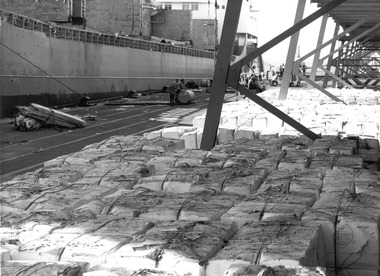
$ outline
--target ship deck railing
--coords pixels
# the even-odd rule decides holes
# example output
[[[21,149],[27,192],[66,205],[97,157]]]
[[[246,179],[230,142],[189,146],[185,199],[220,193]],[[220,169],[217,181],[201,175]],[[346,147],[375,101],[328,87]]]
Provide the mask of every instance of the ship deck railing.
[[[6,22],[20,28],[45,33],[45,36],[60,39],[73,40],[82,42],[115,46],[132,48],[144,50],[153,51],[176,54],[198,57],[214,59],[214,52],[186,47],[184,47],[138,39],[125,36],[119,36],[114,34],[110,34],[66,27],[56,24],[48,23],[11,12],[0,9],[1,20],[5,19]]]

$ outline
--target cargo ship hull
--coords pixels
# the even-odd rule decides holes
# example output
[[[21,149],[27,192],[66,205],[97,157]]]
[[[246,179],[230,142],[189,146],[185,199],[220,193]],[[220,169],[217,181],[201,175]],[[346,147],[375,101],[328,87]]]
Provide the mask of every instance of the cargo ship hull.
[[[125,37],[117,37],[113,35],[90,32],[62,27],[53,27],[41,22],[3,12],[0,29],[0,76],[1,116],[5,117],[14,112],[16,105],[24,105],[33,102],[48,106],[62,106],[77,103],[83,95],[88,96],[93,100],[126,95],[130,90],[143,91],[160,89],[176,78],[199,81],[212,79],[214,68],[214,59],[212,54],[202,51],[178,47]]]

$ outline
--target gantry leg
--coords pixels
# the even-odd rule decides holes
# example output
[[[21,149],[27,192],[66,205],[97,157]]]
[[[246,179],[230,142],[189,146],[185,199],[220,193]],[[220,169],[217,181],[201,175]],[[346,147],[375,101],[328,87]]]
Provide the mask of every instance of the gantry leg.
[[[325,76],[322,87],[325,88],[327,87],[327,84],[329,77],[330,74],[326,73],[325,72]],[[330,72],[332,64],[332,57],[330,57],[327,64],[326,70]],[[336,23],[335,26],[334,33],[333,37],[336,37],[338,34],[340,25]],[[334,51],[336,46],[336,40],[334,40],[331,44],[330,52]],[[333,87],[335,87],[336,83],[336,81],[337,80],[333,79]]]
[[[243,0],[229,0],[227,4],[226,13],[223,26],[221,40],[215,68],[213,80],[204,127],[200,149],[209,150],[214,147],[216,141],[218,128],[225,94],[226,88],[226,81],[232,53],[233,47],[235,40],[240,14],[242,3]]]
[[[323,43],[324,34],[326,30],[327,21],[328,17],[328,14],[324,14],[322,18],[322,21],[318,38],[317,43],[317,47],[318,50],[315,51],[314,56],[310,77],[310,80],[315,81],[318,65],[319,60],[321,51],[321,49],[319,48],[318,47],[322,45]]]
[[[286,62],[281,84],[279,98],[281,100],[285,100],[287,96],[288,91],[292,73],[293,73],[293,68],[294,58],[296,53],[299,36],[299,31],[291,36]],[[295,20],[295,24],[301,21],[303,17],[304,12],[306,3],[306,0],[299,0],[296,13]],[[298,66],[297,70],[298,72],[299,68]]]

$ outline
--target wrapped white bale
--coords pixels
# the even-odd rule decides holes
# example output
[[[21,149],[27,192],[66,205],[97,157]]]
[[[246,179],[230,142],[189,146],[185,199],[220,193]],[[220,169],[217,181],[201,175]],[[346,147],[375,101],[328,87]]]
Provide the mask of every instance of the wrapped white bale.
[[[238,121],[237,126],[240,127],[252,127],[252,123],[253,115],[251,114],[239,114],[238,117]]]
[[[264,220],[291,221],[300,220],[304,212],[311,206],[312,206],[316,199],[316,195],[296,192],[284,194],[273,191],[269,191],[265,193],[252,195],[249,200],[243,201],[237,204],[227,211],[221,218],[222,221],[234,221],[240,226],[241,226],[248,222]]]
[[[206,191],[211,192],[213,191],[220,192],[222,189],[224,181],[230,176],[230,172],[223,170],[215,169],[205,167],[206,171],[201,171],[197,168],[198,175],[194,177],[194,181],[190,189],[191,192],[204,192]]]
[[[147,165],[154,165],[156,170],[157,175],[158,174],[161,173],[166,170],[173,167],[175,163],[176,158],[172,156],[158,156],[154,158],[153,158],[147,162]]]
[[[195,130],[191,132],[185,132],[181,137],[182,140],[183,138],[185,145],[185,149],[195,149],[199,148],[198,144],[197,143],[197,130]]]
[[[176,276],[175,272],[168,271],[164,271],[156,268],[154,270],[153,268],[148,270],[142,269],[130,269],[126,267],[122,267],[104,264],[102,264],[91,268],[86,272],[83,273],[83,276],[132,276],[140,273],[145,273],[146,270],[148,272],[146,273],[151,273],[156,274],[162,276]]]
[[[162,136],[162,134],[163,130],[158,130],[154,131],[142,134],[144,135],[142,136],[148,140],[152,140],[157,138],[161,138]]]
[[[87,271],[88,267],[88,263],[74,262],[65,262],[61,261],[57,262],[47,262],[43,261],[39,262],[27,261],[9,261],[11,262],[1,263],[1,269],[2,275],[16,275],[21,273],[23,275],[42,275],[40,276],[49,275],[60,275],[63,271],[68,275],[83,275],[83,272]]]
[[[181,272],[181,276],[190,273],[197,276],[204,275],[198,260],[208,257],[208,252],[212,252],[214,248],[218,246],[222,240],[230,230],[231,225],[215,222],[207,224],[185,221],[162,221],[155,223],[155,226],[142,235],[136,235],[134,240],[129,243],[124,245],[107,257],[106,263],[110,265],[115,265],[125,267],[132,269],[155,268],[160,270]]]
[[[203,158],[205,158],[208,153],[207,151],[192,149],[185,152],[186,153],[181,153],[176,159],[174,165],[174,167],[187,168],[198,167],[202,162]]]
[[[163,138],[172,139],[180,139],[180,137],[186,132],[193,131],[196,129],[192,127],[191,128],[187,128],[180,126],[176,126],[174,127],[164,128],[162,131],[162,136]]]
[[[203,133],[203,125],[202,128],[198,128],[197,135],[197,148],[200,149],[201,149],[201,145]]]
[[[75,182],[83,177],[87,172],[90,167],[86,168],[85,166],[84,168],[80,167],[65,165],[66,166],[58,167],[49,167],[43,168],[37,171],[38,173],[36,176],[38,180],[38,183],[42,184],[46,184],[56,182]]]
[[[324,267],[326,264],[324,245],[324,237],[322,229],[319,224],[311,223],[307,223],[305,224],[301,223],[298,225],[290,225],[272,242],[265,246],[261,253],[259,264],[269,266],[276,266],[295,267],[299,266],[316,267],[320,266]]]
[[[42,195],[29,206],[28,205],[28,210],[33,211],[57,211],[68,212],[73,210],[85,204],[86,204],[99,197],[108,195],[110,191],[109,187],[105,187],[94,185],[84,185],[80,184],[78,185],[73,185],[68,188],[57,191],[53,193],[46,193]]]
[[[359,149],[359,154],[363,159],[364,161],[377,162],[379,159],[379,148],[380,148],[378,139],[363,139]]]
[[[223,276],[233,276],[248,275],[252,276],[267,275],[271,275],[269,274],[275,275],[304,276],[326,276],[323,268],[317,267],[307,267],[303,266],[291,267],[278,266],[274,267],[270,267],[255,265],[233,264],[228,267]]]
[[[15,260],[44,261],[55,261],[59,259],[61,253],[67,244],[76,238],[80,237],[80,234],[70,234],[54,233],[53,233],[25,244],[21,245],[18,250],[13,250],[11,253],[11,259]]]
[[[99,199],[95,199],[91,201],[81,205],[78,207],[72,210],[70,210],[70,214],[74,220],[74,218],[83,218],[87,217],[88,218],[93,218],[95,214],[96,215],[106,214],[109,208],[108,204],[105,202]]]
[[[206,115],[205,114],[203,115],[195,116],[193,119],[193,127],[195,127],[199,129],[199,128],[203,128],[204,127]]]
[[[329,150],[330,146],[334,143],[334,139],[316,139],[312,145],[308,147],[308,149],[311,153],[313,156],[318,153],[327,153]]]
[[[210,168],[216,168],[220,169],[224,167],[223,166],[228,156],[226,153],[221,153],[214,151],[209,151],[202,159],[200,165],[203,166]]]
[[[278,162],[277,158],[272,156],[273,157],[266,157],[263,159],[256,162],[255,167],[255,168],[259,168],[266,169],[268,172],[269,173],[278,169]]]
[[[233,114],[223,114],[223,115],[220,120],[220,127],[225,128],[231,128],[236,129],[234,128],[238,127],[238,116]]]
[[[147,142],[142,148],[143,151],[161,152],[162,153],[172,151],[176,151],[185,149],[185,145],[183,140],[181,139],[163,139],[157,138],[152,140],[148,140]]]
[[[354,191],[355,187],[354,181],[355,182],[353,175],[351,175],[347,169],[338,168],[334,168],[336,169],[326,171],[325,176],[323,180],[324,185],[323,186],[323,191],[327,193],[330,192],[342,192],[346,190],[349,191],[356,192],[355,189]]]
[[[307,167],[305,163],[297,162],[285,162],[281,161],[278,166],[278,169],[283,170],[288,170],[290,171],[298,169],[302,169],[307,168]]]
[[[219,127],[217,135],[217,138],[218,144],[224,144],[234,140],[235,127],[228,128],[226,127]]]
[[[379,240],[379,230],[378,226],[380,221],[380,214],[379,210],[372,208],[352,208],[347,210],[338,217],[338,223],[335,222],[336,218],[337,210],[332,208],[316,208],[314,207],[306,212],[302,220],[312,221],[316,221],[322,225],[326,247],[326,265],[331,268],[335,266],[335,244],[338,254],[337,259],[339,267],[344,267],[344,264],[348,262],[350,263],[349,269],[378,270],[380,265],[379,250],[378,238]]]
[[[370,194],[366,193],[362,193],[358,194],[351,191],[346,190],[339,192],[322,192],[320,197],[318,201],[314,205],[315,208],[334,208],[336,209],[338,205],[344,210],[349,210],[352,208],[379,208],[380,204],[380,192],[373,192]]]
[[[280,160],[280,162],[278,166],[278,169],[285,169],[293,171],[294,170],[301,170],[308,167],[311,161],[311,157],[310,153],[306,150],[286,150],[288,151],[284,151],[284,154]]]
[[[32,181],[19,181],[15,182],[7,182],[7,186],[2,189],[1,194],[2,200],[1,213],[4,217],[8,212],[13,213],[18,213],[22,214],[21,210],[27,210],[30,205],[36,200],[44,193],[50,190],[52,187],[51,185],[57,183],[53,182],[49,183],[49,186],[42,184],[35,183]],[[68,187],[71,183],[62,181],[58,183],[62,185],[62,187],[66,186]],[[19,212],[15,211],[18,210]]]
[[[259,135],[259,139],[261,140],[265,140],[276,139],[278,138],[278,131],[277,129],[269,128],[264,128],[266,129],[262,129]]]
[[[85,262],[89,263],[90,267],[94,266],[103,262],[110,251],[127,242],[131,241],[133,239],[131,237],[124,235],[114,235],[110,236],[102,235],[97,235],[93,233],[89,234],[84,234],[79,237],[75,238],[66,245],[65,249],[61,255],[60,254],[60,259],[64,261],[76,261]]]
[[[240,228],[245,224],[248,222],[256,222],[260,221],[261,217],[261,211],[263,210],[263,206],[261,203],[261,205],[255,202],[249,201],[245,202],[242,202],[231,208],[225,213],[221,216],[220,220],[226,223],[230,222],[235,222],[238,226]]]
[[[0,250],[0,257],[2,266],[5,266],[4,265],[4,263],[10,260],[10,250],[9,250],[5,248],[1,247]],[[3,271],[3,269],[4,267],[2,267],[2,271]]]
[[[274,129],[278,129],[282,128],[284,123],[283,120],[282,120],[276,116],[272,114],[269,114],[266,116],[267,120],[267,127],[270,128]]]
[[[253,130],[253,128],[249,126],[239,126],[235,131],[234,139],[236,140],[244,138],[251,139],[256,139],[256,134],[257,132]]]
[[[302,179],[292,178],[292,179],[289,186],[289,191],[296,191],[301,192],[301,191],[314,193],[318,199],[322,189],[323,183],[321,180],[309,179]]]
[[[182,208],[180,213],[178,219],[182,220],[199,221],[210,221],[219,220],[221,216],[229,210],[233,206],[242,199],[242,196],[236,194],[222,193],[215,195],[211,196],[209,190],[201,193],[194,194]]]
[[[257,130],[262,130],[268,127],[267,120],[267,118],[263,116],[258,116],[260,117],[253,118],[252,121],[252,127]]]
[[[219,251],[209,262],[206,268],[206,275],[222,275],[231,265],[236,264],[250,265],[255,264],[273,266],[309,266],[313,267],[320,266],[324,266],[324,242],[318,224],[297,222],[288,222],[284,223],[274,222],[256,222],[252,223],[248,223],[242,226],[234,237],[230,239],[226,246]]]
[[[279,128],[278,134],[278,138],[299,138],[301,135],[302,134],[298,131],[293,129],[294,130],[286,130],[288,129],[281,128],[280,130]]]
[[[341,275],[360,276],[378,276],[379,274],[379,273],[377,269],[373,270],[367,269],[356,269],[348,267],[349,268],[340,268],[338,272],[343,274]],[[336,274],[336,268],[334,267],[331,268],[329,267],[326,268],[326,274],[324,275],[331,276],[335,276]]]
[[[242,194],[249,195],[253,192],[258,190],[261,185],[262,184],[267,173],[267,169],[258,169],[254,168],[252,174],[245,176],[244,174],[241,176],[237,175],[236,177],[229,177],[224,183],[224,187],[223,191],[234,193],[238,193]]]
[[[171,202],[166,202],[164,203],[154,207],[139,215],[139,218],[147,220],[172,221],[177,220],[178,214],[179,211],[181,206],[177,202],[169,203]]]
[[[368,118],[368,122],[367,120],[362,126],[362,134],[363,134],[370,137],[375,137],[379,130],[379,123],[375,121],[371,121],[374,120],[372,119],[377,117],[375,117],[372,118]],[[377,114],[378,116],[380,115],[378,114]],[[367,113],[370,114],[372,113]],[[373,115],[375,116],[375,114]]]
[[[359,156],[353,156],[343,155],[339,155],[337,159],[334,164],[334,168],[347,167],[355,169],[362,169],[364,166],[363,162],[363,158]]]
[[[316,161],[324,161],[332,168],[334,162],[337,156],[336,154],[324,153],[315,153],[311,155],[311,157],[313,162]]]
[[[289,186],[291,179],[291,172],[288,170],[276,170],[269,172],[264,181],[261,185],[257,192],[261,193],[267,191],[271,191],[284,192],[289,190]]]
[[[109,188],[114,188],[118,187],[120,188],[131,189],[141,177],[146,177],[151,175],[155,173],[156,169],[154,165],[150,164],[146,164],[132,163],[126,162],[128,163],[122,163],[117,167],[106,172],[98,181],[97,185],[111,187]]]
[[[356,141],[354,140],[343,140],[345,141],[340,141],[330,146],[329,153],[335,154],[346,155],[352,155],[357,154],[358,149],[357,151]]]
[[[166,181],[163,185],[162,189],[164,192],[175,193],[188,193],[192,184],[191,182],[187,182],[171,181]]]

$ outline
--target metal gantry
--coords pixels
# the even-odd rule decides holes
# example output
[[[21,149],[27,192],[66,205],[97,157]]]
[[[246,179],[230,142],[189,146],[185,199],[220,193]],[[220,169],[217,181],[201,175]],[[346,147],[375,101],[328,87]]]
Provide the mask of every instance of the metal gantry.
[[[313,140],[319,138],[319,136],[260,97],[239,83],[241,68],[287,38],[291,37],[284,73],[283,81],[280,89],[279,100],[286,100],[290,77],[291,73],[296,73],[300,78],[334,100],[334,101],[342,101],[327,90],[327,78],[332,78],[334,88],[337,82],[350,88],[355,88],[350,79],[363,86],[373,87],[380,83],[379,69],[380,65],[380,0],[311,0],[311,3],[317,3],[319,8],[316,12],[303,19],[302,18],[306,0],[299,0],[294,25],[276,37],[235,63],[230,64],[232,50],[241,8],[242,0],[228,0],[225,21],[229,23],[223,25],[222,35],[214,75],[201,144],[202,149],[208,150],[214,147],[216,140],[223,102],[227,84],[229,85],[303,134]],[[316,48],[309,53],[295,60],[296,49],[300,30],[322,16],[322,22]],[[332,17],[336,24],[333,38],[323,43],[327,18]],[[310,77],[303,75],[299,70],[301,62],[314,55]],[[325,72],[325,77],[322,87],[315,82],[315,73],[318,68]],[[322,48],[330,47],[329,54],[323,57],[320,56]],[[344,29],[340,34],[339,28]]]

